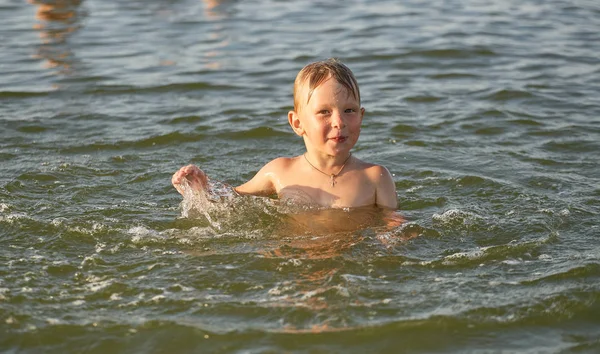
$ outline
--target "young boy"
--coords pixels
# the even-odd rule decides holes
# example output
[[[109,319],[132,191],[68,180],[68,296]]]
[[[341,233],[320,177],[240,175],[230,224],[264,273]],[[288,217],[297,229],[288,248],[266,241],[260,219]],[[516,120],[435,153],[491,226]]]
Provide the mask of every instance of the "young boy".
[[[295,133],[303,138],[306,148],[306,153],[295,157],[279,157],[266,164],[251,180],[235,188],[238,193],[260,196],[268,196],[277,194],[280,199],[305,204],[315,204],[322,207],[335,208],[374,206],[389,209],[397,209],[397,198],[394,182],[388,170],[382,166],[362,161],[351,154],[351,150],[358,140],[365,109],[361,107],[359,87],[354,75],[348,67],[335,58],[308,64],[298,73],[294,85],[294,110],[288,113],[288,121]],[[184,194],[182,182],[185,178],[191,188],[198,190],[208,187],[206,175],[197,166],[189,165],[181,168],[172,176],[172,183],[179,193]]]

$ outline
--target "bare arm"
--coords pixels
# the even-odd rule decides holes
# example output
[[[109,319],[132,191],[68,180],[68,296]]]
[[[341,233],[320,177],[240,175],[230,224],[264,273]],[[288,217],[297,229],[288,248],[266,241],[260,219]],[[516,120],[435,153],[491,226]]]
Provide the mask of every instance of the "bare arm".
[[[269,196],[275,194],[277,191],[274,181],[277,175],[277,171],[282,162],[281,158],[271,161],[261,168],[251,180],[235,188],[236,192],[240,194],[248,194],[258,196]]]
[[[280,158],[270,162],[260,169],[254,177],[246,183],[234,188],[237,193],[242,194],[246,194],[260,196],[268,196],[276,193],[276,189],[273,180],[277,174],[276,171],[282,164],[283,160]],[[194,165],[188,165],[179,169],[172,177],[171,181],[173,185],[180,194],[184,195],[184,188],[188,185],[194,190],[199,191],[208,189],[208,177],[201,169]]]
[[[393,209],[397,209],[398,205],[395,184],[391,175],[389,171],[385,167],[381,166],[377,166],[376,171],[375,177],[376,183],[376,202],[377,206],[384,208]]]

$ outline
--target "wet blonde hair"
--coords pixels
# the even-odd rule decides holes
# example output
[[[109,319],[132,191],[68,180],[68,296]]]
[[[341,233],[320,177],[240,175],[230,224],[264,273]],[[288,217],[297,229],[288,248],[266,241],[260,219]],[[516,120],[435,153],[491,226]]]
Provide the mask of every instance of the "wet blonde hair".
[[[324,82],[331,77],[347,89],[360,104],[360,93],[357,81],[352,72],[349,68],[336,58],[331,58],[326,60],[314,62],[307,65],[299,72],[295,80],[293,93],[294,99],[294,111],[298,112],[300,108],[308,103],[315,89]],[[301,95],[302,89],[308,85],[308,96],[305,102],[301,102]]]

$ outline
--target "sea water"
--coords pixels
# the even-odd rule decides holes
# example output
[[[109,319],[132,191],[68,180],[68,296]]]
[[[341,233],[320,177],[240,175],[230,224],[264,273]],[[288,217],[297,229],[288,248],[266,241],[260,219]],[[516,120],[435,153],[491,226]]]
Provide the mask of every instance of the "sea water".
[[[0,351],[14,353],[489,353],[493,352],[592,353],[600,352],[600,98],[600,7],[596,1],[424,1],[352,0],[347,2],[252,0],[152,0],[148,1],[50,0],[0,0]],[[182,165],[197,163],[215,182],[240,185],[274,157],[300,155],[305,147],[287,124],[295,75],[307,62],[337,56],[353,70],[359,82],[366,115],[354,156],[386,166],[395,178],[402,224],[391,226],[378,210],[283,210],[275,201],[253,198],[217,200],[214,206],[193,212],[170,184],[170,176]],[[327,229],[333,219],[352,226],[345,230]]]

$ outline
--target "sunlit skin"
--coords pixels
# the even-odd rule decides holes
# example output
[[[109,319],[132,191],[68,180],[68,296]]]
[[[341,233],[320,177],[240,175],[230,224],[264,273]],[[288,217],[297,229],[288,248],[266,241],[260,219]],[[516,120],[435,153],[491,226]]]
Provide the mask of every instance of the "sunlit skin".
[[[385,167],[365,162],[351,154],[352,149],[358,141],[365,110],[360,104],[360,99],[330,75],[309,94],[308,85],[301,85],[296,93],[298,98],[295,109],[288,113],[288,122],[295,133],[303,139],[307,153],[294,157],[278,157],[262,167],[251,180],[234,188],[239,193],[266,197],[275,195],[296,205],[316,205],[330,209],[320,209],[288,214],[290,219],[282,228],[282,234],[302,235],[306,230],[310,230],[312,235],[322,235],[316,240],[295,240],[291,243],[286,243],[284,248],[275,247],[267,256],[281,256],[280,252],[290,247],[296,250],[303,250],[303,258],[328,258],[344,252],[360,239],[352,237],[352,232],[375,223],[381,225],[374,215],[359,207],[379,207],[386,210],[381,221],[390,230],[399,227],[405,220],[394,211],[397,207],[397,199],[394,181]],[[183,167],[173,175],[172,183],[183,196],[187,185],[193,190],[207,190],[208,178],[195,164]],[[340,213],[338,208],[354,208],[355,214]],[[331,174],[336,174],[335,185],[331,184]],[[401,235],[402,239],[414,237],[416,235]],[[381,241],[386,244],[386,238]]]
[[[306,147],[306,156],[286,157],[277,158],[268,163],[249,181],[235,188],[238,193],[260,196],[278,195],[280,199],[296,200],[325,207],[337,208],[352,207],[376,206],[388,209],[397,209],[397,199],[394,182],[388,170],[382,166],[365,162],[352,155],[351,150],[358,140],[365,111],[360,105],[359,99],[331,77],[315,88],[309,100],[306,85],[301,92],[301,97],[305,97],[304,104],[288,113],[288,121],[294,132],[303,139]],[[197,166],[189,165],[183,167],[173,175],[172,182],[176,189],[183,195],[182,182],[185,178],[193,189],[206,188],[207,177]],[[330,174],[337,174],[333,187]]]

